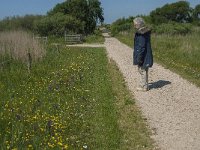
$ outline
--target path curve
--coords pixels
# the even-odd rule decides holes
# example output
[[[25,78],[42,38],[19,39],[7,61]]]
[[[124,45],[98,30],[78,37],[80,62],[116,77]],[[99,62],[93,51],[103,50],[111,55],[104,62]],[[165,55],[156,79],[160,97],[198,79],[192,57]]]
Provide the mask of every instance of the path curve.
[[[135,90],[137,86],[139,75],[137,71],[137,67],[132,65],[132,49],[124,44],[120,42],[116,39],[105,35],[105,46],[107,50],[108,57],[114,60],[117,64],[120,70],[123,74],[128,86],[130,90],[133,94],[136,100],[138,107],[140,107],[143,114],[146,117],[151,129],[152,129],[153,134],[152,138],[154,139],[158,146],[162,150],[200,150],[200,89],[195,86],[182,78],[178,75],[163,67],[155,63],[153,67],[150,70],[149,78],[150,86],[150,91],[146,92],[139,92]]]

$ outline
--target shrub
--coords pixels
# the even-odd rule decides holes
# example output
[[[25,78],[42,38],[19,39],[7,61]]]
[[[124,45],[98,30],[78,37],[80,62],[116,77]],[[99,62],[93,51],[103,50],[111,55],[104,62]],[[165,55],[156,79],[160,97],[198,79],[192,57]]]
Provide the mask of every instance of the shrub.
[[[159,34],[186,34],[191,32],[191,26],[190,24],[182,23],[176,23],[172,22],[174,23],[169,23],[157,25],[155,26],[154,24],[153,28],[153,32]]]
[[[36,21],[41,19],[44,17],[40,15],[27,15],[23,16],[19,17],[20,16],[7,17],[0,21],[0,31],[16,30],[20,30],[31,31],[33,32],[35,28],[34,29],[35,25],[34,27]]]
[[[132,18],[131,17],[126,19],[125,18],[121,18],[115,21],[111,26],[111,34],[114,35],[118,34],[120,32],[129,31],[131,28],[132,22]]]
[[[83,23],[75,18],[69,15],[65,15],[61,13],[57,13],[51,16],[47,16],[43,18],[43,19],[36,23],[36,30],[39,34],[44,35],[50,35],[63,36],[65,31],[68,33],[83,33],[84,29],[83,28]]]

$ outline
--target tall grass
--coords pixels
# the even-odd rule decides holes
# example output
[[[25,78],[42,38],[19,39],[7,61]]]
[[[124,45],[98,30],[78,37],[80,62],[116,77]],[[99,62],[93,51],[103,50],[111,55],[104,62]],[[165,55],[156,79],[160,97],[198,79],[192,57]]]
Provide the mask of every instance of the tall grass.
[[[160,35],[154,34],[152,36],[152,47],[155,60],[159,63],[184,77],[198,86],[200,86],[200,63],[199,59],[200,57],[200,32],[198,28],[196,28],[191,34],[181,35],[172,35],[164,34]],[[131,47],[133,47],[133,33],[126,35],[118,35],[117,37],[118,39]]]
[[[184,36],[169,36],[165,35],[159,36],[153,36],[153,42],[154,54],[157,59],[159,63],[163,64],[166,67],[170,68],[181,75],[199,86],[200,86],[200,60],[199,62],[200,54],[200,42],[198,39],[200,38],[200,34],[198,33],[194,33]]]
[[[45,50],[41,44],[40,43],[40,42],[34,39],[33,38],[30,34],[24,31],[8,31],[6,32],[0,32],[0,53],[1,57],[0,60],[3,61],[2,59],[5,58],[3,59],[8,59],[7,57],[9,57],[9,58],[22,61],[22,62],[26,62],[28,58],[28,54],[29,52],[32,58],[32,61],[36,61],[41,59],[41,58],[45,56]],[[7,56],[6,58],[4,56],[6,55]]]
[[[34,63],[31,75],[26,73],[26,69],[22,68],[18,71],[20,65],[13,65],[13,72],[8,68],[4,68],[4,73],[0,75],[0,92],[0,102],[0,149],[63,149],[76,150],[85,149],[106,150],[129,149],[152,149],[152,143],[144,121],[141,117],[137,108],[133,106],[134,102],[125,87],[124,81],[117,67],[113,63],[109,63],[106,56],[105,49],[101,48],[62,48],[59,52],[50,46],[46,56],[42,61]]]
[[[113,90],[115,97],[115,106],[117,110],[118,118],[118,125],[121,132],[120,145],[119,149],[122,150],[127,150],[131,149],[136,150],[150,150],[155,148],[157,146],[155,146],[153,141],[150,137],[151,133],[148,128],[147,122],[145,120],[142,116],[140,111],[135,103],[135,101],[132,96],[126,85],[126,83],[121,72],[119,72],[119,69],[113,60],[111,60],[109,64],[109,70],[111,77],[112,84]]]
[[[91,43],[89,44],[93,43],[96,43],[103,44],[105,40],[103,36],[101,31],[99,30],[95,30],[95,32],[93,34],[89,35],[88,35],[84,38],[84,42],[87,43]]]
[[[5,92],[0,92],[0,149],[80,149],[118,149],[120,133],[118,129],[115,109],[113,105],[114,98],[107,68],[107,60],[105,50],[101,49],[93,49],[89,48],[85,49],[79,48],[70,48],[62,49],[59,54],[54,48],[50,48],[48,53],[45,59],[34,65],[32,72],[28,77],[25,70],[10,72],[8,68],[4,70],[4,74],[0,74],[0,90]],[[16,71],[18,66],[14,66]]]

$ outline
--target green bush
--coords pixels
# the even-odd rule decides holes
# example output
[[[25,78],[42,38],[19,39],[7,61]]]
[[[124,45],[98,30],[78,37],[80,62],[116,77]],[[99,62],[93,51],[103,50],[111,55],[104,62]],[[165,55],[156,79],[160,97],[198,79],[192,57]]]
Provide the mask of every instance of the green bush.
[[[120,32],[127,31],[131,29],[131,24],[129,23],[124,23],[126,24],[122,24],[118,26],[116,25],[117,26],[113,25],[115,26],[111,26],[111,31],[112,35],[114,35]]]
[[[121,18],[115,21],[111,26],[111,34],[114,35],[118,34],[119,32],[128,31],[131,29],[132,22],[133,18],[131,17],[130,17],[126,19],[125,18]]]
[[[103,35],[102,37],[102,32],[100,30],[96,30],[95,29],[94,34],[86,35],[88,36],[84,37],[84,42],[89,43],[96,43],[103,44],[104,42],[105,41]]]
[[[0,31],[17,30],[23,30],[30,31],[34,31],[35,23],[36,21],[41,19],[44,17],[40,15],[24,15],[26,16],[18,17],[20,16],[7,17],[0,21]]]
[[[153,23],[155,24],[166,23],[170,23],[168,22],[173,21],[181,23],[188,22],[186,23],[192,22],[192,9],[190,7],[190,3],[186,1],[180,1],[173,3],[164,5],[163,7],[159,8],[157,8],[150,13],[150,17],[151,17]]]
[[[61,13],[57,13],[51,16],[47,16],[45,17],[41,20],[36,23],[36,30],[39,34],[44,35],[50,35],[63,36],[65,31],[68,33],[83,33],[83,22],[82,22],[75,18],[69,15],[65,15]]]
[[[186,34],[191,32],[191,26],[190,24],[182,23],[165,23],[167,24],[162,24],[154,26],[153,27],[153,32],[159,34]]]

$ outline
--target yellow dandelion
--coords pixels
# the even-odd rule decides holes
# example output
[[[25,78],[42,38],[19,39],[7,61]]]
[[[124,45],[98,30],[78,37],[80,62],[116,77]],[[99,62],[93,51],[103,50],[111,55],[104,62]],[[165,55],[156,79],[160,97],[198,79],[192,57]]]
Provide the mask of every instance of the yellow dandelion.
[[[48,146],[52,148],[54,147],[54,145],[50,143],[48,143]]]
[[[56,143],[60,146],[62,146],[64,145],[60,142]]]
[[[68,147],[67,143],[65,146],[64,144],[64,149],[67,149]]]

